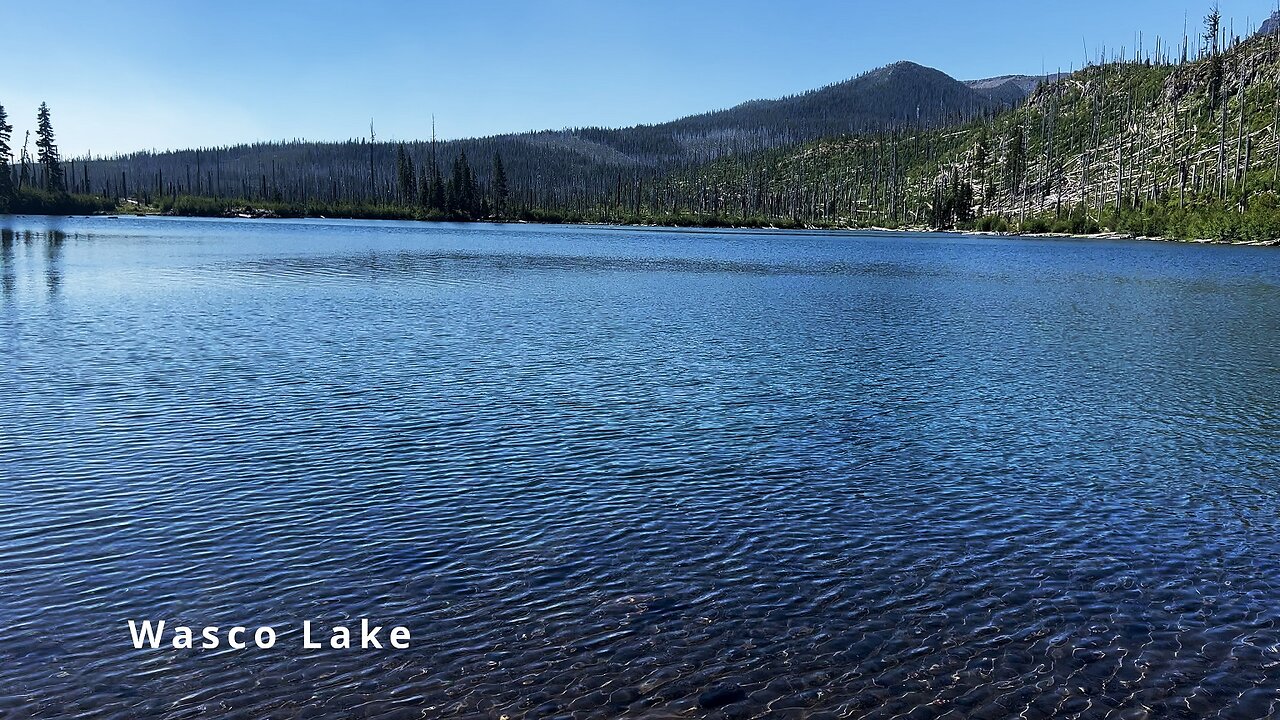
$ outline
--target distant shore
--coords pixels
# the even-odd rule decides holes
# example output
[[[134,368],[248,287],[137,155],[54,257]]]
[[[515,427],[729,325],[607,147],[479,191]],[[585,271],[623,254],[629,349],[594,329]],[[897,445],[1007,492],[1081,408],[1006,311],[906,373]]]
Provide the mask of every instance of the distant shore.
[[[132,208],[66,217],[156,217],[201,218],[219,220],[355,220],[439,223],[467,223],[505,225],[570,225],[585,226],[725,230],[758,230],[830,232],[856,232],[917,233],[1043,239],[1104,240],[1138,240],[1146,242],[1182,243],[1196,245],[1228,245],[1240,247],[1280,247],[1280,239],[1236,242],[1206,238],[1174,238],[1114,232],[1080,233],[995,231],[948,228],[933,228],[921,225],[900,226],[821,224],[776,221],[755,223],[745,223],[729,218],[716,218],[709,222],[700,222],[701,218],[686,215],[675,222],[629,222],[604,219],[520,218],[507,217],[473,218],[370,217],[363,215],[280,214],[276,212],[260,210],[209,214],[182,214],[142,208]]]
[[[356,212],[341,212],[342,207],[325,208],[330,212],[313,212],[301,206],[267,206],[209,203],[176,211],[141,204],[135,201],[123,201],[113,209],[105,209],[101,203],[96,207],[77,207],[81,212],[19,212],[14,215],[85,217],[175,217],[221,219],[338,219],[349,220],[560,225],[665,228],[678,228],[852,232],[861,231],[945,234],[1043,239],[1123,240],[1258,247],[1280,247],[1280,239],[1256,241],[1235,241],[1207,238],[1182,238],[1139,235],[1109,231],[1094,233],[1048,232],[954,228],[935,228],[922,225],[889,226],[872,224],[818,223],[791,220],[758,218],[748,219],[683,214],[635,217],[584,216],[541,211],[525,211],[509,216],[476,218],[444,215],[427,217],[413,209],[394,206],[361,206],[353,208]]]

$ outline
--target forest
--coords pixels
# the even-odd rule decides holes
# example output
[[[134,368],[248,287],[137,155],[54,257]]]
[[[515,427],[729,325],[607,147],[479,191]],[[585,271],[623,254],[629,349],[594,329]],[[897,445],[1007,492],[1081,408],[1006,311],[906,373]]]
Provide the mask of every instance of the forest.
[[[38,109],[34,157],[26,137],[14,161],[12,127],[0,106],[0,211],[35,213],[131,212],[213,216],[310,216],[467,221],[593,222],[635,224],[856,228],[871,227],[1080,234],[1103,233],[1269,243],[1280,237],[1280,36],[1264,32],[1242,39],[1228,30],[1216,8],[1204,20],[1203,33],[1173,46],[1162,43],[1101,55],[1076,72],[965,83],[911,62],[898,63],[801,95],[740,105],[659,125],[616,129],[582,128],[450,141],[380,142],[371,123],[369,137],[337,143],[284,142],[64,160],[59,156],[48,106]]]

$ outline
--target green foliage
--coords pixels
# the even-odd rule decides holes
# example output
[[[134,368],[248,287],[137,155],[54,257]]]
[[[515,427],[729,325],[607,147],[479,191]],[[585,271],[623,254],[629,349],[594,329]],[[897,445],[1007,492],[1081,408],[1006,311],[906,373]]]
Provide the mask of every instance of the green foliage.
[[[1046,217],[1038,216],[1039,217],[1029,218],[1021,223],[1020,232],[1026,234],[1043,234],[1052,232],[1052,225],[1050,220]]]
[[[988,215],[979,219],[976,224],[976,229],[983,232],[1008,233],[1010,226],[1008,220],[1004,216]]]
[[[446,208],[450,214],[454,214],[460,217],[471,218],[480,216],[480,208],[481,200],[474,175],[466,156],[463,150],[455,160],[446,193]]]
[[[1054,226],[1056,232],[1067,234],[1081,235],[1096,234],[1102,231],[1098,221],[1092,217],[1087,207],[1082,204],[1077,204],[1066,217],[1056,219]]]
[[[397,148],[397,175],[399,198],[403,204],[409,204],[420,196],[417,184],[417,177],[412,159],[407,153],[402,142]]]
[[[42,102],[38,111],[37,126],[37,140],[38,160],[42,168],[44,176],[44,189],[51,193],[65,192],[66,188],[64,174],[54,136],[49,109],[46,103]]]
[[[165,214],[189,217],[249,217],[272,218],[333,217],[364,219],[411,220],[430,219],[430,215],[418,209],[395,205],[384,205],[349,203],[315,203],[299,204],[279,202],[252,202],[241,199],[220,199],[183,195],[175,198],[165,197],[158,200],[155,208]]]
[[[430,212],[439,213],[447,213],[448,206],[445,189],[445,184],[440,170],[433,157],[432,166],[432,174],[426,207]]]
[[[494,154],[493,182],[494,208],[500,216],[505,213],[510,193],[509,183],[502,157],[500,153]]]
[[[116,202],[98,196],[74,195],[63,192],[50,192],[46,190],[26,187],[16,190],[8,202],[7,212],[15,214],[54,215],[78,215],[110,212],[116,209]]]
[[[1280,237],[1280,211],[1273,195],[1253,203],[1245,212],[1221,206],[1197,208],[1194,212],[1179,216],[1181,235],[1188,239],[1208,239],[1226,242],[1271,242]]]

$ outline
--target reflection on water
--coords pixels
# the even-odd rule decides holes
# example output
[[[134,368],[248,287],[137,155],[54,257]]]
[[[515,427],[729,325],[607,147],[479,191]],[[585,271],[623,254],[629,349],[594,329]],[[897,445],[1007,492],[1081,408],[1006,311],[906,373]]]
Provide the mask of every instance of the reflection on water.
[[[60,230],[55,229],[45,233],[43,239],[45,251],[45,260],[46,266],[45,279],[46,285],[50,294],[57,294],[62,281],[62,249],[66,239],[66,234]]]
[[[6,303],[0,306],[0,575],[0,717],[463,717],[1271,718],[1280,709],[1280,254],[1264,249],[964,238],[314,222],[224,222],[157,219],[15,221],[0,235]],[[283,632],[275,650],[237,653],[130,649],[125,619],[209,625],[274,625]],[[361,617],[412,628],[414,647],[400,652],[300,651],[300,621],[357,623]]]
[[[11,228],[0,226],[0,292],[7,298],[11,297],[15,290],[16,284],[16,276],[14,246],[16,242],[15,234]]]
[[[49,295],[56,295],[62,282],[62,249],[69,236],[58,227],[48,227],[41,231],[28,228],[15,231],[12,226],[15,220],[0,216],[0,292],[7,298],[13,297],[16,292],[19,269],[15,246],[21,245],[28,250],[34,247],[40,248],[43,254],[44,280]],[[46,222],[57,222],[57,219],[51,219]]]

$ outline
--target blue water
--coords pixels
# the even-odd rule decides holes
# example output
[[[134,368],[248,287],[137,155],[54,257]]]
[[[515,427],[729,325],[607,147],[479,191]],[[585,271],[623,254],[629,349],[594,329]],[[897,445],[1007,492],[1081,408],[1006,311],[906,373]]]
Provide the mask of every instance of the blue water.
[[[932,235],[781,233],[300,221],[0,218],[0,716],[54,718],[482,717],[1265,718],[1280,715],[1280,253],[1272,249]],[[148,618],[195,626],[270,625],[283,631],[273,650],[134,650],[125,621]],[[410,650],[300,650],[300,621],[358,624],[359,617],[412,629]]]

